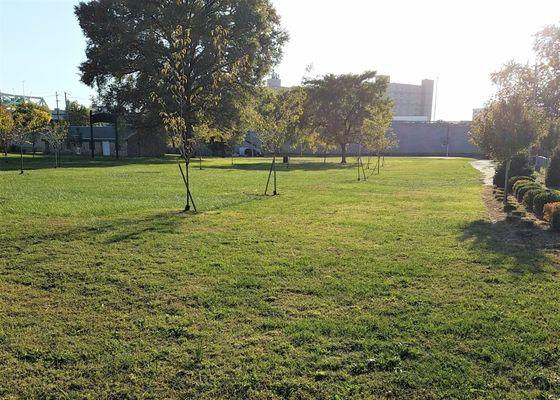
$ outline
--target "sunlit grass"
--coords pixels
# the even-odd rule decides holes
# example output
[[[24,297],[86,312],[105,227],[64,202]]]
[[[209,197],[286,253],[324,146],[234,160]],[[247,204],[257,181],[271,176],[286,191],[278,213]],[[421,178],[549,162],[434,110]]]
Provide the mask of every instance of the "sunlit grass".
[[[449,160],[389,158],[380,176],[373,174],[367,182],[358,182],[355,167],[338,165],[338,159],[294,159],[289,168],[279,167],[279,197],[262,197],[268,172],[268,159],[229,159],[204,159],[200,171],[196,162],[192,171],[194,195],[200,214],[183,215],[184,191],[175,159],[134,160],[122,163],[67,159],[64,169],[50,169],[49,159],[25,160],[32,169],[20,176],[16,170],[0,171],[0,398],[486,398],[546,398],[560,395],[559,376],[560,287],[557,271],[548,258],[536,251],[494,241],[482,202],[479,176],[466,159]],[[18,168],[15,155],[9,165]]]

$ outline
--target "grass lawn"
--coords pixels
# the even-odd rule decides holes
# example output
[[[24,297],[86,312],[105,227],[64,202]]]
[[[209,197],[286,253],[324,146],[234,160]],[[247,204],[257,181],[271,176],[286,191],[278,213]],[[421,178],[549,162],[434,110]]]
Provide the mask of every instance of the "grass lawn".
[[[121,163],[69,159],[64,169],[50,169],[51,161],[40,158],[25,160],[32,169],[23,175],[0,164],[0,399],[162,399],[215,398],[263,399],[286,398],[352,399],[356,398],[429,399],[544,399],[560,397],[560,284],[557,262],[539,251],[494,240],[482,200],[479,174],[466,159],[388,159],[383,171],[366,182],[358,182],[356,169],[337,164],[338,160],[300,159],[278,173],[280,197],[261,197],[269,167],[264,160],[237,160],[233,168],[229,159],[204,160],[202,170],[192,169],[194,196],[201,214],[181,215],[185,196],[176,164],[172,158]],[[16,169],[18,158],[14,155],[9,164]]]

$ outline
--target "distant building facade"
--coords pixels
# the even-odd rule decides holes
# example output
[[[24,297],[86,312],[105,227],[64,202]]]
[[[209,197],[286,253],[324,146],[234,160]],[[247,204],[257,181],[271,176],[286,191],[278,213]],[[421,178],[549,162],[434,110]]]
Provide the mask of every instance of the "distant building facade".
[[[430,122],[432,119],[432,115],[434,96],[434,80],[424,79],[420,85],[393,83],[389,83],[387,95],[394,103],[394,121],[423,122]]]

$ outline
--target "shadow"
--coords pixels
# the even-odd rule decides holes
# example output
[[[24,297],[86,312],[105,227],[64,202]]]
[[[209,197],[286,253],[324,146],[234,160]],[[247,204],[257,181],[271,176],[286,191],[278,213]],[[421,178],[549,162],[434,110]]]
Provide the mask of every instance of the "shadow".
[[[71,242],[80,240],[94,243],[111,244],[136,240],[147,234],[171,234],[176,233],[188,215],[181,212],[169,212],[134,218],[114,218],[110,220],[94,220],[89,226],[82,225],[76,226],[66,229],[55,231],[49,229],[43,232],[33,231],[32,235],[28,232],[24,231],[18,236],[9,238],[12,243],[20,242],[20,241],[32,246],[52,241]]]
[[[524,221],[510,221],[504,220],[493,223],[485,220],[478,220],[468,224],[464,227],[461,239],[466,240],[471,240],[473,250],[485,250],[498,257],[497,263],[508,265],[507,259],[513,259],[514,263],[507,267],[510,272],[518,274],[530,273],[535,274],[547,273],[547,266],[554,265],[556,268],[560,266],[558,258],[560,247],[560,236],[531,225]]]
[[[114,157],[99,157],[93,159],[83,156],[62,156],[61,161],[61,167],[55,168],[55,160],[54,156],[48,155],[36,155],[35,158],[25,154],[24,159],[24,171],[29,171],[45,169],[86,168],[118,167],[127,165],[154,164],[176,164],[178,156],[168,155],[161,157],[156,157],[146,158],[142,157],[128,158],[122,158],[118,160]],[[20,159],[18,155],[10,154],[7,161],[0,155],[0,171],[20,171]]]
[[[277,163],[276,172],[301,170],[308,171],[321,171],[337,169],[342,170],[356,168],[357,164],[352,160],[345,164],[341,164],[340,162],[336,162],[327,161],[327,163],[319,162],[309,162],[301,161],[293,162],[288,165],[278,162]],[[228,170],[253,171],[270,171],[271,159],[266,159],[261,162],[239,163],[223,165],[210,165],[204,166],[205,169]]]

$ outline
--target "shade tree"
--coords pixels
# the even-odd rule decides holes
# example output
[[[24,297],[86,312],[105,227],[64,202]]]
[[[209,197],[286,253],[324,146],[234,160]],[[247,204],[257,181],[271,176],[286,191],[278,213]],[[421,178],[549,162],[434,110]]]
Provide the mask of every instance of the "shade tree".
[[[45,132],[51,119],[51,115],[48,107],[35,104],[31,102],[24,102],[17,104],[13,112],[14,126],[14,131],[13,140],[17,143],[20,148],[20,173],[23,174],[23,147],[31,135],[37,135],[40,133]]]
[[[309,94],[306,109],[310,114],[310,121],[323,138],[326,143],[339,146],[341,151],[341,163],[346,164],[347,146],[358,141],[362,131],[363,122],[369,115],[369,108],[386,101],[387,79],[379,76],[373,71],[368,71],[361,74],[348,74],[340,75],[328,74],[321,78],[303,81]]]

